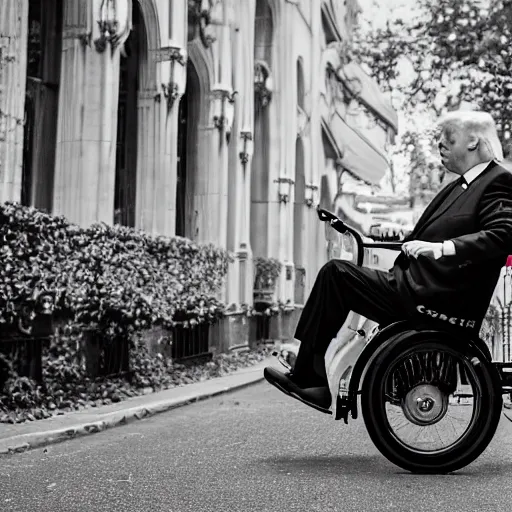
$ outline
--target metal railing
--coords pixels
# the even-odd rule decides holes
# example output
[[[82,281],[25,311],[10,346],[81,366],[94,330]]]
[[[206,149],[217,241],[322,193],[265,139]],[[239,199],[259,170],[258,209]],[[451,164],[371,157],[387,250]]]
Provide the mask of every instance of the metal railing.
[[[175,360],[180,361],[201,358],[208,358],[212,355],[209,348],[209,337],[210,325],[206,323],[202,323],[191,327],[186,328],[181,325],[174,326],[171,331],[172,337],[171,357]]]
[[[84,331],[84,337],[77,345],[77,357],[81,360],[87,374],[92,378],[101,377],[129,377],[131,373],[130,362],[130,349],[131,343],[129,337],[119,337],[112,340],[105,340],[100,338],[99,333],[92,331]],[[0,354],[4,357],[0,358],[0,388],[8,377],[10,366],[19,376],[28,377],[43,385],[43,365],[45,349],[49,349],[51,336],[43,336],[17,335],[15,336],[0,336]],[[202,360],[211,358],[212,354],[209,347],[209,337],[210,325],[205,323],[186,328],[180,325],[173,327],[170,333],[172,337],[171,358],[177,361],[188,361],[198,359]]]
[[[120,337],[112,340],[104,341],[100,343],[98,376],[104,377],[123,376],[128,376],[130,373],[130,343],[129,339]]]
[[[12,337],[0,338],[0,352],[11,364],[14,370],[19,376],[28,377],[39,383],[43,383],[43,368],[42,359],[43,347],[49,344],[49,337]],[[0,384],[4,384],[3,380],[8,375],[0,375]]]

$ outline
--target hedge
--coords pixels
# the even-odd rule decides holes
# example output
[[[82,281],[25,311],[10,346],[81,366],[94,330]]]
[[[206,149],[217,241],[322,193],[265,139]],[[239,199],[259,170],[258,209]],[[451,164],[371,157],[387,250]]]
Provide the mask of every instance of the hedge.
[[[62,317],[76,325],[94,327],[107,337],[130,333],[159,325],[170,327],[181,321],[184,326],[204,322],[212,322],[223,314],[224,306],[218,299],[218,294],[227,272],[230,256],[227,251],[208,244],[201,245],[184,238],[154,237],[127,227],[97,224],[87,228],[81,228],[68,222],[64,217],[51,216],[36,209],[11,203],[0,206],[0,260],[0,323],[13,326],[22,318],[30,320],[36,316],[38,307],[51,308],[55,317]]]
[[[74,225],[61,216],[53,216],[31,207],[25,207],[15,203],[4,203],[0,208],[0,337],[5,338],[19,333],[18,326],[36,325],[42,314],[50,314],[59,326],[43,349],[43,385],[17,375],[11,360],[0,352],[0,369],[5,385],[0,391],[0,421],[20,421],[45,417],[57,410],[79,407],[82,402],[119,400],[119,390],[123,388],[128,396],[147,386],[157,389],[186,382],[190,372],[184,372],[173,362],[150,356],[141,336],[143,330],[159,326],[170,328],[176,325],[191,327],[200,323],[212,323],[224,314],[225,307],[218,298],[231,258],[228,252],[208,244],[201,245],[180,237],[151,236],[127,227],[97,224],[85,229]],[[87,377],[79,349],[81,331],[93,329],[105,343],[118,338],[129,339],[131,378],[130,384],[118,379],[91,380]]]

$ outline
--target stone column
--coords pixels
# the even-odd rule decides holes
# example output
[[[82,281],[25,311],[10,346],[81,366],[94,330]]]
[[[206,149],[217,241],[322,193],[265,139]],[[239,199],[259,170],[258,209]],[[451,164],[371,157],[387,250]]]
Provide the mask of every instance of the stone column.
[[[252,253],[250,242],[251,174],[253,130],[254,89],[253,85],[254,37],[254,2],[233,4],[232,16],[236,21],[238,29],[231,32],[233,87],[237,92],[234,119],[228,153],[229,165],[228,184],[228,214],[227,249],[235,253],[235,260],[230,266],[227,283],[226,303],[231,304],[252,303],[253,286]]]
[[[168,37],[171,46],[180,47],[186,47],[187,40],[188,4],[188,0],[173,0],[167,3],[170,10],[169,15],[169,24]]]
[[[197,214],[197,241],[212,243],[220,247],[226,247],[227,241],[226,225],[227,221],[227,180],[228,176],[227,147],[227,140],[226,135],[229,128],[228,102],[232,101],[230,38],[229,29],[223,17],[216,26],[211,26],[210,32],[214,33],[215,41],[209,50],[213,59],[213,76],[208,76],[212,82],[208,91],[204,80],[202,93],[204,111],[201,115],[201,122],[199,128],[198,161],[196,178],[195,199],[195,210]],[[203,43],[196,41],[190,45],[194,50],[199,60],[203,51],[198,45]]]
[[[172,237],[175,233],[175,221],[177,150],[177,143],[179,96],[177,96],[171,107],[165,98],[155,104],[155,130],[157,134],[155,145],[158,150],[155,160],[155,181],[153,189],[153,209],[154,213],[152,227],[153,233]]]
[[[95,222],[113,223],[118,96],[119,90],[119,54],[121,46],[128,37],[131,17],[128,0],[119,0],[116,4],[118,19],[117,34],[118,38],[115,44],[103,36],[107,33],[98,23],[98,18],[105,14],[100,11],[101,0],[92,0],[88,3],[81,0],[65,1],[63,49],[61,72],[54,195],[54,213],[64,215],[71,221],[85,226]]]
[[[19,201],[21,196],[24,109],[25,99],[28,19],[28,0],[1,0],[0,5],[0,203],[7,201]]]
[[[175,235],[176,221],[176,198],[178,155],[179,117],[179,111],[181,99],[185,91],[187,74],[186,35],[184,31],[180,34],[183,39],[180,46],[171,46],[161,49],[161,58],[162,92],[160,96],[161,100],[154,106],[158,111],[154,114],[158,120],[158,161],[154,163],[156,165],[153,183],[153,194],[152,201],[154,212],[153,230],[159,234],[170,236]],[[186,11],[180,13],[176,13],[176,17],[181,16],[182,23],[186,24]]]
[[[136,227],[150,233],[155,233],[155,212],[158,206],[155,202],[155,196],[159,164],[160,142],[159,116],[160,112],[159,105],[155,100],[156,91],[144,90],[138,94],[137,111],[137,129],[138,133],[137,142],[136,215]]]
[[[83,165],[82,144],[82,111],[85,107],[85,91],[84,82],[86,74],[86,53],[92,51],[87,46],[89,23],[88,8],[76,1],[64,4],[62,52],[57,131],[53,200],[53,213],[58,214],[64,214],[70,221],[80,222],[80,202],[81,194],[80,185]]]
[[[218,219],[218,236],[219,244],[223,247],[227,247],[228,211],[229,174],[228,165],[228,138],[236,146],[236,134],[233,138],[233,119],[228,118],[230,115],[229,110],[233,111],[235,107],[237,98],[233,95],[232,72],[232,55],[230,27],[225,15],[226,7],[224,3],[224,25],[219,28],[218,53],[219,65],[218,75],[220,84],[223,89],[222,104],[224,109],[221,113],[222,119],[220,128],[219,167],[220,172],[218,184],[218,204],[219,208]]]
[[[158,212],[156,220],[156,229],[159,234],[170,236],[175,235],[176,219],[176,202],[177,170],[178,160],[177,162],[178,132],[179,128],[178,123],[178,114],[181,97],[177,96],[170,110],[163,119],[162,130],[163,164],[161,168],[161,173],[162,181],[161,185],[156,187],[156,197]]]
[[[178,123],[179,95],[172,98],[166,96],[168,92],[163,93],[153,90],[148,90],[139,94],[138,111],[137,193],[137,203],[136,227],[149,233],[168,236],[173,236],[175,232],[176,196],[176,179]]]
[[[199,165],[197,169],[196,178],[195,223],[195,233],[197,241],[203,243],[211,243],[222,247],[222,241],[220,237],[221,230],[219,225],[220,211],[220,184],[224,170],[222,166],[221,138],[224,134],[212,124],[216,112],[212,104],[206,106],[207,112],[206,123],[199,127],[199,149],[200,153],[198,161]],[[208,99],[206,103],[211,103]]]
[[[113,219],[115,175],[115,148],[117,124],[117,104],[118,92],[119,56],[118,52],[111,59],[110,52],[98,53],[92,48],[83,46],[78,40],[69,39],[64,41],[63,49],[61,91],[59,99],[59,112],[54,197],[54,213],[64,215],[71,221],[83,225],[88,225],[99,220],[111,224]]]
[[[85,122],[82,145],[86,158],[83,162],[84,166],[82,172],[82,186],[83,196],[81,202],[82,207],[80,217],[83,224],[98,222],[112,223],[114,208],[118,102],[119,92],[119,70],[120,60],[119,49],[111,53],[109,50],[102,53],[94,52],[88,52],[86,85],[87,91],[87,102],[92,108],[86,109]],[[94,171],[98,171],[96,177]]]
[[[282,121],[277,125],[281,130],[280,139],[281,165],[279,169],[279,179],[290,180],[290,184],[287,188],[289,192],[288,200],[278,204],[276,214],[279,226],[278,233],[279,238],[275,242],[274,254],[282,263],[282,271],[279,281],[278,298],[284,302],[293,297],[293,259],[290,253],[290,242],[293,238],[293,216],[295,169],[294,163],[295,157],[296,107],[295,100],[296,80],[284,79],[284,77],[294,77],[296,73],[294,43],[293,39],[294,35],[293,24],[296,20],[296,6],[286,2],[282,7],[283,11],[280,23],[279,36],[281,40],[275,45],[279,50],[279,67],[282,73],[280,82],[281,92],[279,107]],[[271,182],[271,190],[275,193],[276,184]]]

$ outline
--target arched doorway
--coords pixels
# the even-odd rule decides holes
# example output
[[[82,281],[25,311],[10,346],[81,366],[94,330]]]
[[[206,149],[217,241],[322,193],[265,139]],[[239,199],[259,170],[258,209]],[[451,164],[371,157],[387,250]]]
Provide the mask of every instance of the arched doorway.
[[[135,220],[137,189],[138,116],[138,100],[141,77],[141,66],[147,46],[146,28],[140,6],[138,1],[133,1],[132,6],[132,29],[122,48],[120,58],[119,88],[118,109],[115,178],[114,213],[114,223],[132,227],[135,227]]]
[[[178,116],[178,146],[176,198],[176,218],[175,235],[194,238],[194,215],[194,196],[196,173],[198,158],[198,121],[200,113],[200,101],[201,93],[199,76],[193,63],[190,59],[187,64],[187,84],[185,92],[180,101]]]
[[[254,139],[251,180],[251,246],[255,256],[268,256],[268,221],[270,146],[269,128],[270,124],[269,115],[269,98],[265,89],[256,85],[263,85],[272,67],[272,54],[274,23],[270,6],[268,0],[257,0],[256,4],[255,25],[255,45],[254,52],[255,74]]]
[[[26,83],[24,137],[21,194],[21,203],[51,212],[52,208],[54,179],[58,112],[58,101],[61,65],[63,14],[63,0],[29,0],[27,59],[27,76]]]
[[[296,142],[295,159],[295,190],[294,211],[293,234],[293,259],[295,267],[295,303],[299,304],[303,304],[305,299],[304,294],[305,261],[304,260],[304,249],[303,245],[305,232],[305,227],[304,223],[305,219],[304,211],[305,205],[305,180],[304,157],[304,148],[302,138],[297,138]]]

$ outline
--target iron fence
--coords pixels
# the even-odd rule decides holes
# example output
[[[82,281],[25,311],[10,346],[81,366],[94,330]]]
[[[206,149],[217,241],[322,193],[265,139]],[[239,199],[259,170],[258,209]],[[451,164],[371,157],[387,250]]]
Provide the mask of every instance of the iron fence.
[[[210,325],[206,323],[202,323],[194,326],[185,328],[183,325],[177,325],[172,328],[171,333],[172,337],[171,356],[173,360],[182,361],[196,359],[210,358],[212,354],[209,349],[209,337]]]
[[[15,372],[19,375],[24,377],[28,377],[39,383],[43,383],[43,367],[42,360],[43,348],[49,345],[49,337],[7,337],[0,340],[0,352],[11,364]],[[3,385],[8,376],[8,368],[0,367],[0,384]]]
[[[120,337],[108,341],[101,339],[97,332],[85,331],[83,339],[77,345],[77,355],[84,365],[87,373],[90,377],[130,377],[131,373],[130,362],[130,354],[131,344],[128,337]],[[43,355],[50,346],[50,336],[0,336],[0,355],[4,356],[0,361],[0,389],[8,378],[10,366],[19,375],[33,379],[43,385]],[[210,325],[205,323],[186,328],[182,325],[178,325],[172,328],[170,334],[172,339],[171,352],[171,358],[179,362],[192,362],[198,360],[210,359],[212,355],[209,346],[209,337]]]
[[[99,356],[98,375],[102,377],[121,376],[130,376],[130,339],[118,337],[107,342],[103,342],[100,347]]]

